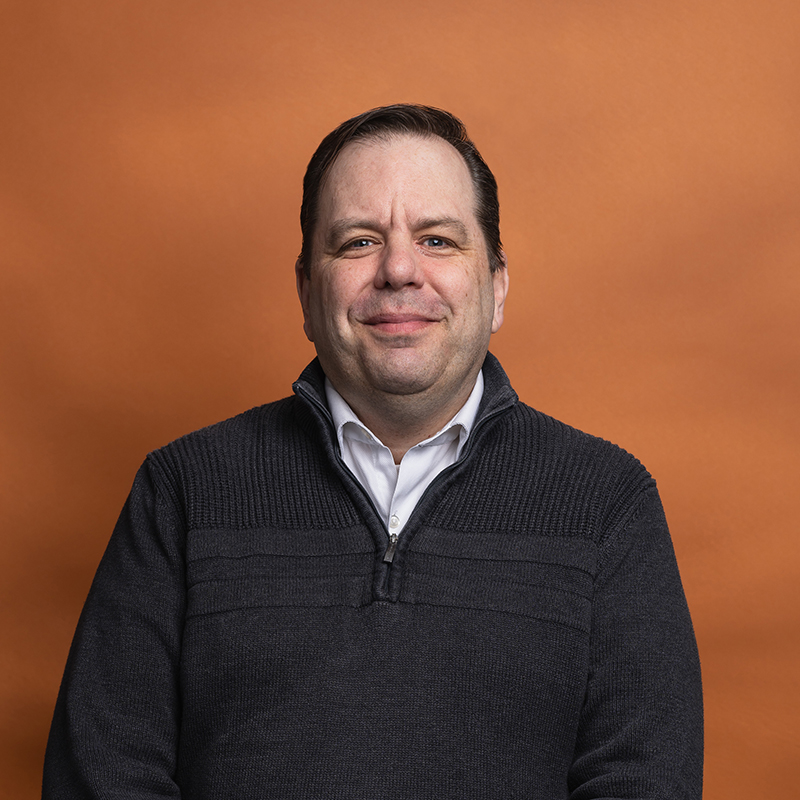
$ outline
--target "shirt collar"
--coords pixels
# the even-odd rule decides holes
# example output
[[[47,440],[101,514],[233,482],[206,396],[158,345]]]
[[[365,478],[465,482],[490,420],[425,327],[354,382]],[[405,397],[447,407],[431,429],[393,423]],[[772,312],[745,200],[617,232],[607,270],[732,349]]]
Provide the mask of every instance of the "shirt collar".
[[[484,390],[484,377],[480,370],[473,388],[466,402],[448,423],[438,432],[415,446],[434,445],[448,441],[457,436],[459,438],[458,451],[462,449],[474,425]],[[378,437],[361,422],[344,399],[325,376],[325,391],[328,407],[332,416],[340,449],[345,436],[357,438],[370,443],[382,445]]]

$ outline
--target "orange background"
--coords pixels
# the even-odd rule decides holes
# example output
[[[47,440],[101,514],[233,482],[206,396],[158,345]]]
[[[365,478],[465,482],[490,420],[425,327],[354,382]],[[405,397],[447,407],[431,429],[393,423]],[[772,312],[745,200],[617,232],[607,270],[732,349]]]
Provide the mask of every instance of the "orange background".
[[[93,573],[138,465],[148,451],[190,430],[284,395],[313,352],[302,334],[291,269],[300,244],[298,217],[302,171],[315,145],[339,121],[375,105],[409,100],[443,106],[461,116],[499,179],[503,235],[513,279],[506,324],[492,345],[524,400],[572,424],[622,444],[640,457],[659,480],[696,626],[704,672],[707,722],[706,798],[783,797],[796,782],[799,742],[800,610],[797,507],[800,480],[800,7],[795,0],[583,0],[337,2],[254,0],[6,0],[0,30],[0,260],[2,506],[0,792],[7,798],[36,798],[47,730],[71,636]]]

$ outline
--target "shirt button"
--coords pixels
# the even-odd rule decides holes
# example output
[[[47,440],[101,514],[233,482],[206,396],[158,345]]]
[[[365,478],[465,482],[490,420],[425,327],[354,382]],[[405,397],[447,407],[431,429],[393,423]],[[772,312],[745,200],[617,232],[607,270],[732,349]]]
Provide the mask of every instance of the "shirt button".
[[[392,515],[389,521],[389,525],[391,529],[396,529],[399,525],[400,524],[400,520],[396,515]]]

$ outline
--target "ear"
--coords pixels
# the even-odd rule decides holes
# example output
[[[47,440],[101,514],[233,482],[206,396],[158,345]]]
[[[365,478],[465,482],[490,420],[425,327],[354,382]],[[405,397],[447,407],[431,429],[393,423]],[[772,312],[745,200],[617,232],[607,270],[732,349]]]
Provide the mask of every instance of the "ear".
[[[310,291],[311,293],[310,279],[306,274],[302,261],[298,258],[295,264],[296,282],[297,290],[303,312],[303,329],[309,341],[313,342],[314,340],[312,321],[310,310]]]
[[[505,253],[501,251],[502,266],[493,273],[492,277],[494,293],[494,313],[491,332],[496,333],[502,325],[504,318],[504,305],[509,287],[509,280],[507,259]]]

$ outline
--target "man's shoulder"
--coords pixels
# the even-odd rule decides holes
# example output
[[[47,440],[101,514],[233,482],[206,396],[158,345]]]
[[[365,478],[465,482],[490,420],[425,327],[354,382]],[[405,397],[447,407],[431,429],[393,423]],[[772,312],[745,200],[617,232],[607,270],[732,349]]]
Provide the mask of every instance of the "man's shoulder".
[[[541,529],[561,534],[568,529],[579,535],[595,537],[634,508],[645,492],[655,488],[655,481],[638,459],[617,444],[578,429],[519,401],[481,436],[470,474],[466,476],[466,492],[479,494],[491,487],[493,515],[501,515],[508,530],[529,529],[533,519]]]
[[[294,396],[256,407],[225,420],[189,433],[150,453],[145,463],[158,492],[178,505],[189,528],[217,527],[236,528],[251,527],[273,522],[282,514],[281,520],[287,525],[297,523],[297,488],[307,481],[323,481],[327,474],[308,414]],[[278,497],[293,499],[284,510],[271,501]]]
[[[233,465],[241,466],[258,460],[273,447],[281,447],[281,440],[290,439],[297,434],[296,398],[291,396],[265,404],[254,407],[231,417],[188,433],[149,453],[147,460],[168,471],[181,473],[201,471],[216,473]]]
[[[528,464],[539,467],[558,464],[597,464],[609,468],[628,470],[649,475],[639,461],[622,447],[598,436],[592,435],[557,419],[525,403],[518,398],[498,360],[489,352],[483,368],[489,400],[485,407],[491,416],[493,406],[498,411],[506,410],[511,413],[499,413],[489,441],[503,449],[518,469]]]
[[[541,411],[519,400],[505,422],[508,436],[513,437],[520,443],[520,457],[524,460],[532,458],[560,461],[583,461],[598,462],[647,472],[640,461],[622,446],[599,436],[591,434]]]

